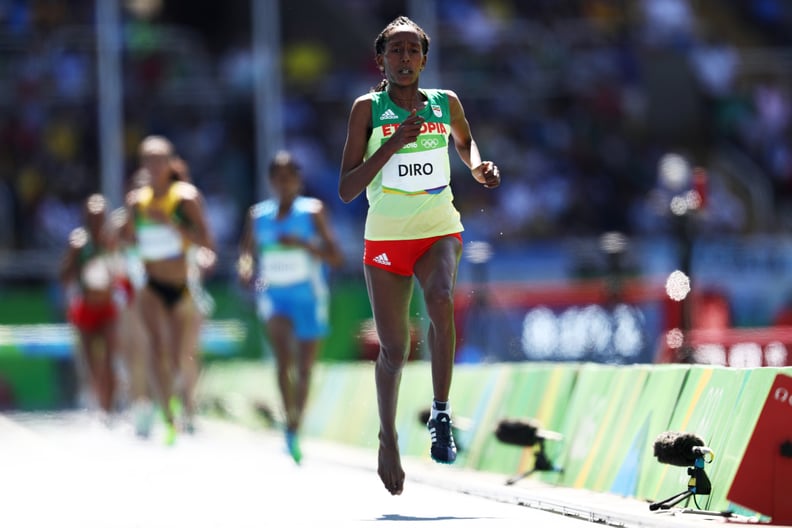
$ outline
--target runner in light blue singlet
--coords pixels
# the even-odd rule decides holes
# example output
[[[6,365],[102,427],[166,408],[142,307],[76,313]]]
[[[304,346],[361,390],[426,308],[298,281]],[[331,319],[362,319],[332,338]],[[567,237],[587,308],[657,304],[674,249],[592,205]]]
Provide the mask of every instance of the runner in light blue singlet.
[[[302,456],[297,436],[306,404],[312,369],[318,352],[320,339],[328,333],[329,290],[327,280],[327,265],[340,265],[342,255],[330,229],[323,203],[319,200],[301,195],[302,180],[299,168],[289,152],[279,152],[270,165],[270,187],[274,197],[253,205],[250,209],[241,243],[238,273],[242,282],[255,284],[258,313],[264,324],[277,364],[277,375],[285,417],[286,446],[295,462],[300,463]]]

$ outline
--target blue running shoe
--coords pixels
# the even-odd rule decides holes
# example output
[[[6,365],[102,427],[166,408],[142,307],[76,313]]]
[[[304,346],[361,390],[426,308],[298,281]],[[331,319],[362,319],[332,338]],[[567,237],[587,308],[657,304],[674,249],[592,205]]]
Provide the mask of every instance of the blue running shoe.
[[[296,431],[288,430],[286,432],[286,446],[289,453],[295,462],[295,463],[300,464],[302,457],[302,453],[299,444],[299,440]]]
[[[430,418],[427,425],[431,438],[431,443],[430,454],[432,459],[438,463],[451,464],[456,460],[457,451],[452,432],[452,422],[448,413],[442,412],[438,412],[434,419]]]

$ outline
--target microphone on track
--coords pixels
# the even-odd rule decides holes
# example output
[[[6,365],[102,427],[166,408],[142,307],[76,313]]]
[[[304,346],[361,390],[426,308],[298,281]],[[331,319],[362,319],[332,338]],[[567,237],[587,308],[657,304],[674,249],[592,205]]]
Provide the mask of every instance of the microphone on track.
[[[541,424],[538,420],[529,418],[530,419],[503,419],[498,424],[495,433],[496,438],[500,441],[506,444],[521,446],[532,446],[543,440],[560,440],[564,437],[559,433],[552,431],[542,429]]]
[[[714,461],[714,452],[706,446],[704,440],[696,434],[682,432],[666,431],[656,437],[653,448],[654,455],[659,462],[677,466],[687,466],[688,482],[687,489],[668,498],[649,504],[650,511],[655,511],[659,509],[666,510],[681,502],[697,495],[710,495],[712,488],[711,482],[704,469],[705,464]],[[710,514],[720,515],[724,512],[704,512]]]
[[[678,466],[693,466],[698,458],[710,455],[710,461],[712,456],[712,450],[706,447],[704,440],[700,436],[690,433],[684,433],[680,432],[666,431],[656,437],[653,447],[653,452],[658,462]]]
[[[505,444],[532,448],[534,456],[534,462],[533,467],[510,478],[506,481],[506,485],[512,485],[538,471],[549,471],[562,473],[563,469],[555,465],[548,456],[545,450],[545,440],[563,440],[563,434],[543,429],[540,422],[532,417],[522,419],[502,419],[498,423],[494,434],[499,441]]]

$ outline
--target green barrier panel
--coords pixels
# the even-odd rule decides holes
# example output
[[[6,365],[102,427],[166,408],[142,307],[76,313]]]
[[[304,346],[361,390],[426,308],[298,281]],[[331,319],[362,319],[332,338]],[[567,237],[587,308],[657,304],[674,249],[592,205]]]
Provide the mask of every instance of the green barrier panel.
[[[255,307],[252,296],[246,296],[234,283],[216,282],[209,280],[205,286],[214,303],[214,309],[211,315],[211,319],[226,319],[239,321],[244,331],[243,339],[238,343],[236,354],[241,358],[256,360],[268,357],[268,353],[264,349],[263,334],[260,323],[255,313]]]
[[[0,357],[20,357],[24,354],[22,352],[16,345],[8,343],[2,343],[0,346]]]
[[[314,367],[304,418],[303,429],[304,434],[352,444],[375,446],[377,420],[366,423],[372,410],[376,412],[376,394],[373,387],[373,365],[366,363],[341,363],[327,364],[317,363]],[[274,361],[230,360],[209,364],[204,368],[199,383],[197,396],[201,406],[206,412],[220,414],[249,426],[260,427],[273,425],[255,409],[261,405],[268,407],[279,424],[283,421],[282,403],[277,381],[276,369]]]
[[[555,365],[548,386],[547,400],[541,402],[535,415],[544,426],[554,431],[563,433],[566,410],[570,404],[577,381],[579,372],[578,368],[567,365]],[[561,441],[551,441],[547,443],[546,448],[547,455],[556,467],[563,467],[560,460],[561,454],[568,444],[568,440],[565,435]],[[539,479],[549,483],[556,484],[560,482],[561,474],[556,472],[546,472],[538,475]],[[535,458],[531,452],[529,456],[524,456],[520,466],[523,471],[532,465]]]
[[[351,368],[352,376],[350,380],[351,390],[351,398],[340,401],[335,415],[337,423],[347,430],[340,438],[348,438],[347,442],[357,445],[374,449],[378,447],[379,416],[378,411],[374,362],[355,362],[346,367],[336,366],[328,367],[334,369]],[[343,427],[344,421],[350,421],[351,417],[351,427]]]
[[[354,395],[357,388],[351,381],[352,375],[351,365],[332,365],[316,364],[303,423],[303,433],[309,436],[332,438],[341,441],[354,443],[348,438],[344,438],[343,430],[338,423],[338,417],[341,411],[341,405],[348,413],[349,417],[358,414],[358,403],[364,404],[365,400],[358,401],[350,399],[354,397],[363,398],[359,395]]]
[[[656,465],[652,447],[654,438],[649,431],[667,430],[669,424],[689,371],[689,366],[668,364],[627,367],[627,372],[632,373],[632,369],[646,369],[648,373],[629,419],[630,423],[621,425],[625,428],[620,440],[610,456],[621,460],[608,469],[610,482],[599,482],[598,486],[613,493],[625,496],[632,496],[637,494],[642,482],[646,481],[648,474]],[[615,470],[614,475],[609,472]]]
[[[611,379],[608,395],[607,405],[585,459],[572,483],[574,487],[602,491],[610,490],[616,477],[630,461],[634,461],[638,444],[634,441],[640,438],[642,422],[646,416],[646,409],[639,407],[640,398],[646,386],[650,371],[649,367],[617,368]]]
[[[311,399],[307,408],[304,424],[305,435],[320,436],[324,439],[365,447],[376,448],[378,428],[377,401],[374,376],[374,364],[370,362],[358,362],[356,363],[340,363],[326,364],[322,366],[322,374],[316,378],[311,389]]]
[[[517,364],[510,367],[500,402],[490,421],[482,426],[486,432],[478,450],[478,468],[489,471],[513,474],[523,473],[533,467],[535,459],[534,454],[536,447],[522,447],[504,444],[497,440],[493,434],[500,419],[527,419],[532,418],[538,420],[545,429],[556,430],[561,428],[564,412],[568,404],[575,381],[577,371],[569,365],[549,364]],[[547,441],[545,447],[548,457],[553,461],[561,446],[555,441]],[[558,474],[553,474],[553,482],[558,481]],[[543,475],[535,474],[532,478],[538,478]]]
[[[0,295],[4,301],[0,305],[0,324],[18,324],[47,323],[63,318],[62,308],[58,306],[60,291],[59,286],[23,287],[15,287],[0,288]]]
[[[475,449],[475,440],[480,428],[480,424],[487,421],[491,404],[498,399],[497,391],[502,387],[507,368],[501,365],[456,365],[450,394],[451,408],[457,427],[461,424],[471,424],[468,429],[457,429],[455,438],[459,446],[458,464],[465,465]],[[399,404],[396,416],[396,426],[399,433],[399,449],[403,455],[426,456],[429,452],[429,434],[426,428],[426,424],[419,419],[421,412],[429,410],[433,398],[431,362],[419,360],[407,363],[402,374],[401,388],[399,392]],[[375,408],[371,414],[371,430],[376,434],[378,421]],[[376,399],[373,382],[371,398]],[[372,380],[374,375],[372,366],[371,376]]]
[[[569,405],[565,411],[565,418],[560,432],[564,435],[565,442],[559,458],[555,463],[564,469],[558,483],[565,486],[573,486],[577,476],[583,468],[609,404],[611,385],[617,369],[612,366],[593,364],[584,364],[580,368]]]
[[[399,442],[400,452],[404,455],[425,456],[429,453],[430,440],[425,424],[418,419],[421,411],[428,410],[432,403],[433,393],[430,361],[410,361],[405,367],[402,377],[397,414],[397,430],[399,434]],[[453,391],[451,395],[452,412],[456,415],[457,409]]]
[[[739,436],[734,429],[734,418],[742,396],[745,395],[745,388],[750,376],[750,371],[746,369],[729,369],[724,372],[717,370],[711,382],[722,387],[717,389],[724,391],[724,401],[718,412],[713,416],[712,435],[703,439],[716,455],[712,463],[706,465],[704,469],[712,484],[712,490],[706,502],[706,509],[719,510],[725,509],[728,505],[726,495],[732,480],[716,480],[715,476],[718,469],[722,469],[728,472],[730,465],[733,467],[732,478],[737,470],[737,466],[729,462],[736,454],[727,447],[729,443]],[[757,407],[753,406],[754,421],[748,420],[748,424],[739,427],[752,429],[756,419],[759,415],[761,404]],[[730,378],[719,383],[717,379],[720,375]],[[704,501],[698,501],[699,505]],[[742,451],[738,449],[737,454]]]
[[[49,358],[29,358],[10,355],[0,357],[0,382],[4,387],[6,393],[4,398],[10,401],[0,403],[8,404],[18,410],[28,411],[35,410],[45,410],[61,407],[64,402],[58,375],[58,363]]]
[[[469,429],[459,436],[463,446],[463,457],[460,463],[472,468],[482,468],[481,450],[483,443],[493,435],[495,424],[498,418],[496,413],[505,395],[511,367],[506,364],[496,364],[476,365],[464,364],[455,366],[451,397],[452,411],[458,418],[469,420]]]
[[[347,389],[338,381],[340,376],[340,365],[333,365],[333,368],[323,363],[315,363],[302,426],[302,432],[307,435],[321,437],[328,426],[336,417],[339,405],[344,405],[341,392]]]
[[[663,365],[654,367],[639,405],[649,411],[648,415],[641,427],[641,436],[636,438],[634,443],[639,454],[638,477],[634,490],[636,496],[646,499],[653,496],[656,484],[666,469],[664,465],[658,464],[653,454],[653,442],[659,433],[669,430],[672,417],[683,389],[687,381],[690,369],[690,365]],[[623,486],[624,494],[629,495],[629,488]]]
[[[720,450],[722,439],[728,434],[728,430],[744,375],[743,370],[724,367],[691,366],[687,380],[667,430],[699,435],[716,453]],[[662,500],[688,489],[689,476],[685,467],[661,464],[655,460],[654,464],[661,467],[660,475],[647,489],[646,499],[654,500]],[[719,483],[718,487],[713,487],[713,494],[699,501],[699,506],[708,509],[714,495],[724,496],[729,484]],[[664,431],[649,431],[652,442],[657,434]],[[708,471],[711,466],[707,464],[704,471]]]
[[[322,382],[314,386],[313,392],[316,402],[310,406],[305,428],[306,433],[321,435],[322,437],[369,447],[377,447],[378,418],[373,363],[352,364],[343,365],[329,364],[324,366],[325,375]],[[456,365],[450,399],[454,416],[462,418],[461,422],[470,421],[473,426],[470,430],[459,431],[457,437],[461,446],[459,463],[464,464],[471,450],[472,437],[479,422],[487,418],[491,405],[498,400],[494,392],[502,383],[507,368],[501,365],[479,366]],[[420,413],[428,409],[431,404],[433,395],[430,362],[421,360],[410,362],[405,366],[402,376],[397,415],[397,426],[400,449],[403,455],[423,456],[429,452],[429,436],[424,423],[419,420]],[[349,401],[355,402],[353,414],[349,414]]]
[[[364,281],[360,280],[334,281],[331,285],[330,310],[330,333],[324,342],[321,350],[320,359],[324,361],[344,361],[360,359],[360,345],[359,338],[361,323],[371,317],[371,310]]]

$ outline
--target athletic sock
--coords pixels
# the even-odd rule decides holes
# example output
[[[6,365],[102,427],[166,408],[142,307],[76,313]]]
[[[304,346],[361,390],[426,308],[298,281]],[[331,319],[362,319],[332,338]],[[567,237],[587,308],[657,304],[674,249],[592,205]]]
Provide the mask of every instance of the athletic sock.
[[[431,408],[431,412],[430,419],[436,419],[439,412],[442,412],[450,416],[451,412],[451,407],[449,401],[443,402],[439,402],[434,400]]]

